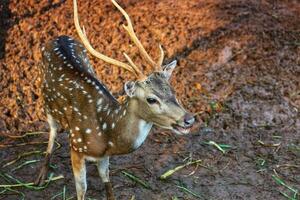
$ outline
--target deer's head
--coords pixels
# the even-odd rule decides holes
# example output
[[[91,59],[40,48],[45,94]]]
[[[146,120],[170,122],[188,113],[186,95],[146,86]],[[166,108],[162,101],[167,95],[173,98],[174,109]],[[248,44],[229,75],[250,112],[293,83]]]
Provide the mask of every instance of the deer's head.
[[[162,48],[159,44],[160,56],[157,62],[152,59],[146,51],[141,43],[138,39],[134,31],[132,23],[128,15],[123,8],[119,6],[115,0],[112,0],[112,2],[127,20],[127,25],[123,25],[124,28],[128,33],[131,39],[138,48],[142,56],[148,64],[154,68],[154,72],[147,76],[142,73],[140,69],[136,66],[128,55],[123,53],[129,64],[124,63],[104,55],[94,49],[89,42],[85,32],[80,28],[78,16],[77,5],[76,0],[74,0],[74,20],[77,32],[83,43],[89,52],[96,57],[116,66],[121,67],[135,74],[138,80],[134,81],[129,81],[125,83],[124,88],[128,97],[137,107],[136,111],[139,116],[146,121],[151,122],[160,127],[172,130],[178,134],[187,134],[195,121],[193,115],[187,112],[179,103],[176,97],[173,88],[169,85],[169,80],[173,71],[176,66],[176,61],[175,61],[163,66],[164,53]]]
[[[137,114],[142,118],[147,121],[151,122],[160,127],[173,130],[176,134],[184,134],[188,133],[190,129],[194,122],[194,117],[183,108],[178,101],[175,95],[175,92],[169,83],[169,79],[171,75],[173,70],[176,66],[176,61],[169,64],[162,67],[162,71],[154,72],[144,79],[145,80],[130,81],[125,84],[125,90],[127,95],[136,103],[137,109]]]

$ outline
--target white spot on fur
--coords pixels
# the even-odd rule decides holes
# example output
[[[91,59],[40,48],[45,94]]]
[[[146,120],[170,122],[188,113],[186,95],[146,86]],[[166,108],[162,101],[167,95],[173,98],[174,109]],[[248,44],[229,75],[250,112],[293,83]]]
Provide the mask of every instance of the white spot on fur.
[[[86,132],[88,134],[89,134],[93,131],[90,129],[86,129],[85,133]]]
[[[114,146],[114,145],[110,140],[108,143],[111,147]]]
[[[102,128],[102,130],[105,130],[107,128],[107,124],[105,123],[103,123]]]

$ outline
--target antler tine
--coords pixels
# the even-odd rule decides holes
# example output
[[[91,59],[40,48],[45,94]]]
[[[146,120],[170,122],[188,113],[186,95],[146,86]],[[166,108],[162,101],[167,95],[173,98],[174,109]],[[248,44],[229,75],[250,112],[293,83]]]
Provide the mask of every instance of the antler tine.
[[[138,68],[134,63],[130,57],[125,53],[123,53],[124,56],[130,64],[131,65],[139,71],[141,70],[138,70]]]
[[[138,48],[142,56],[145,60],[149,62],[150,65],[156,69],[158,64],[163,61],[160,61],[159,59],[159,63],[155,63],[153,60],[146,51],[141,43],[137,37],[133,28],[133,26],[131,20],[129,16],[126,12],[115,0],[111,0],[112,2],[122,14],[125,18],[127,22],[127,26],[123,24],[124,29],[127,31],[131,39],[135,44]]]
[[[163,49],[161,45],[159,45],[160,52],[160,56],[158,61],[156,70],[160,70],[161,67],[163,63],[164,57],[164,53]]]
[[[84,45],[91,54],[96,57],[106,62],[123,68],[133,73],[138,77],[139,77],[143,76],[142,72],[134,65],[132,65],[132,66],[122,62],[109,57],[95,50],[91,45],[87,38],[85,31],[82,31],[81,27],[80,27],[78,15],[77,0],[73,0],[74,8],[74,21],[77,32]]]
[[[146,78],[146,77],[140,69],[139,71],[139,69],[134,63],[129,56],[125,53],[123,53],[124,56],[129,63],[135,71],[137,74],[140,80],[142,80]]]

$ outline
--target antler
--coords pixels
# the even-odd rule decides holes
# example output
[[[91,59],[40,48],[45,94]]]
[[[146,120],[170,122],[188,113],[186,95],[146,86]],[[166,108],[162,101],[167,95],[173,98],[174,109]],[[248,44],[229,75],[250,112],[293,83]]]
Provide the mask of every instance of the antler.
[[[105,55],[95,50],[91,45],[86,35],[85,30],[83,32],[82,30],[79,23],[78,15],[77,0],[73,0],[74,8],[74,21],[77,32],[84,45],[91,54],[96,57],[106,62],[123,68],[135,74],[138,78],[141,78],[146,77],[143,74],[132,61],[128,56],[126,58],[130,60],[130,65],[127,64],[112,58]]]
[[[133,28],[133,26],[131,20],[129,16],[126,12],[115,0],[111,0],[112,2],[116,7],[122,14],[125,18],[127,22],[127,26],[123,24],[124,29],[126,30],[129,35],[131,39],[138,48],[142,56],[151,66],[155,68],[155,70],[159,70],[161,67],[164,57],[164,53],[162,48],[160,44],[159,46],[160,52],[160,57],[157,63],[151,58],[137,37]]]
[[[79,23],[77,3],[77,0],[73,0],[74,8],[74,21],[77,32],[84,45],[91,54],[96,57],[106,62],[117,66],[125,69],[133,73],[140,79],[144,79],[146,77],[145,76],[141,71],[133,62],[129,56],[125,53],[124,54],[125,57],[129,63],[129,64],[124,63],[107,56],[95,50],[91,45],[86,35],[86,33],[83,26],[83,31],[81,28]],[[127,26],[123,25],[124,29],[126,30],[129,35],[131,39],[138,48],[143,58],[156,70],[161,70],[161,66],[164,58],[164,52],[160,44],[159,46],[160,52],[160,56],[156,64],[146,51],[134,32],[133,26],[131,21],[130,18],[126,12],[115,0],[111,0],[112,2],[123,15],[125,18],[127,22]]]
[[[157,64],[158,68],[155,69],[157,70],[161,69],[162,64],[163,64],[164,57],[164,53],[163,49],[161,45],[159,45],[160,53],[160,57]]]

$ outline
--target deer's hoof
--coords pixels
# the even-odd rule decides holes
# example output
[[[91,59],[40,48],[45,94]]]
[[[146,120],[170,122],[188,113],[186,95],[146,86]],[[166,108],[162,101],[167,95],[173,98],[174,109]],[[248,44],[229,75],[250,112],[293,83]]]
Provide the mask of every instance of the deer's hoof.
[[[115,200],[114,196],[111,196],[106,199],[108,200]]]
[[[105,185],[106,190],[107,200],[115,200],[114,194],[113,193],[112,186],[110,182],[106,182]]]
[[[46,167],[47,166],[43,166],[41,169],[39,174],[37,178],[34,183],[36,186],[40,186],[44,185],[45,181],[47,177],[48,171],[48,166]]]

